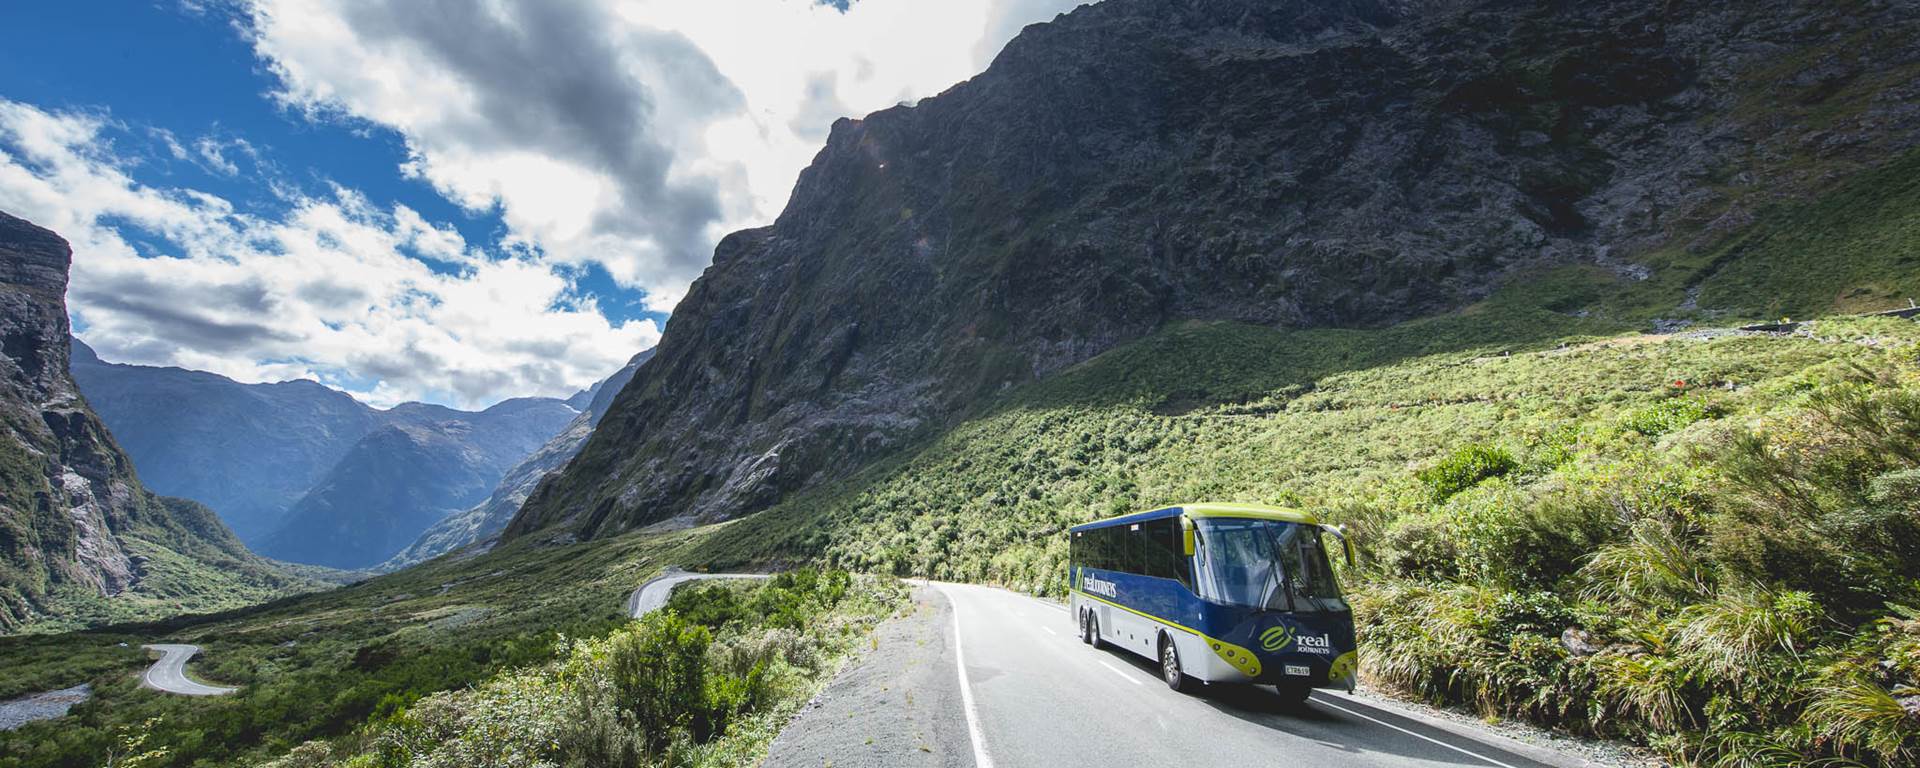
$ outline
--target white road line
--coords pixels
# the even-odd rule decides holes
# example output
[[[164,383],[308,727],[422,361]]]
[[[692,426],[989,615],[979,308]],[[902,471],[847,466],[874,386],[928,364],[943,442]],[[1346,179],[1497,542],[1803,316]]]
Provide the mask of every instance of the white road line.
[[[1058,634],[1055,630],[1048,626],[1042,625],[1041,624],[1041,628],[1048,633],[1057,636]]]
[[[1123,679],[1135,685],[1145,685],[1141,681],[1137,679],[1137,675],[1129,673],[1103,660],[1095,659],[1099,664],[1118,675]]]
[[[1516,768],[1516,767],[1454,745],[1372,717],[1332,703],[1322,698],[1315,698],[1316,703],[1326,706],[1427,741],[1440,746],[1445,747],[1502,768]]]
[[[957,672],[976,768],[992,768],[993,764],[986,748],[973,695],[967,674],[961,637],[958,603],[944,588],[954,613],[952,621]]]

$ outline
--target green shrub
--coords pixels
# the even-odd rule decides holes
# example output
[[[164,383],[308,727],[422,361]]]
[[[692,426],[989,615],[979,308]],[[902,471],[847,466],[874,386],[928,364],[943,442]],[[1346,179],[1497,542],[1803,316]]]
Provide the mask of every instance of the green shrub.
[[[1423,514],[1401,517],[1388,526],[1382,545],[1382,562],[1390,573],[1403,578],[1436,581],[1452,579],[1459,573],[1460,555],[1451,524],[1439,514]]]
[[[1457,449],[1435,465],[1417,473],[1417,479],[1430,489],[1436,501],[1443,501],[1488,479],[1504,476],[1519,466],[1513,456],[1505,448],[1484,444],[1470,444]]]
[[[1673,432],[1695,423],[1724,415],[1724,410],[1698,397],[1687,396],[1667,399],[1631,412],[1621,422],[1621,428],[1648,436],[1658,436]]]
[[[1577,571],[1583,558],[1604,540],[1612,525],[1605,511],[1562,494],[1528,492],[1503,479],[1489,481],[1452,497],[1440,510],[1449,519],[1448,531],[1457,553],[1460,573],[1510,589],[1533,589],[1550,587]]]
[[[614,634],[607,648],[606,663],[613,704],[631,714],[634,720],[643,730],[646,744],[654,748],[664,747],[679,729],[691,727],[706,715],[706,653],[712,639],[709,629],[683,620],[676,612],[663,610],[644,616],[636,630]]]
[[[1563,630],[1576,624],[1574,609],[1558,594],[1547,590],[1524,593],[1510,592],[1500,594],[1493,604],[1492,629],[1496,640],[1507,641],[1519,635],[1534,635],[1558,639]]]

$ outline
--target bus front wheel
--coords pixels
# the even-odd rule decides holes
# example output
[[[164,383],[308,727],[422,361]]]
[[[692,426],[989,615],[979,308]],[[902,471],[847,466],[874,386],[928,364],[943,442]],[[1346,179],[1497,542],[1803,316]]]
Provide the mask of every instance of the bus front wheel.
[[[1275,689],[1279,697],[1279,702],[1284,708],[1296,709],[1304,706],[1312,692],[1312,687],[1303,684],[1281,683]]]
[[[1162,634],[1160,642],[1160,656],[1163,678],[1172,690],[1183,693],[1190,693],[1199,686],[1197,681],[1185,673],[1179,656],[1177,645],[1168,637]]]
[[[1083,630],[1084,635],[1082,640],[1097,650],[1106,647],[1101,634],[1097,616],[1090,610],[1084,614]]]

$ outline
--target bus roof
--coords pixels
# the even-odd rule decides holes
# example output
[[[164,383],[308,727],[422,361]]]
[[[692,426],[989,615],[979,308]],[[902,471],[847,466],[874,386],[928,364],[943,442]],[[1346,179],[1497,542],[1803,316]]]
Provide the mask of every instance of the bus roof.
[[[1195,518],[1219,517],[1265,519],[1313,525],[1320,524],[1315,516],[1299,510],[1261,505],[1233,503],[1191,503],[1099,520],[1071,527],[1069,531],[1077,531],[1143,522],[1184,515]]]

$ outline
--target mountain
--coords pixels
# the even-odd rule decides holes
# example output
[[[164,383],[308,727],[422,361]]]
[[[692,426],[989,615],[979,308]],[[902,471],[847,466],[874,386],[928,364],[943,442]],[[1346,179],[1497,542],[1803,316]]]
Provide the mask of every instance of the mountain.
[[[981,75],[921,102],[838,123],[773,225],[730,234],[675,311],[654,360],[634,377],[574,461],[541,483],[504,535],[591,538],[674,518],[709,522],[759,510],[939,431],[1007,387],[1051,376],[1120,344],[1184,321],[1235,321],[1282,329],[1374,327],[1476,307],[1496,290],[1556,276],[1552,312],[1650,325],[1720,317],[1775,317],[1892,300],[1920,289],[1920,275],[1883,254],[1779,254],[1757,221],[1895,161],[1920,142],[1919,44],[1913,2],[1528,2],[1468,0],[1107,0],[1022,31]]]
[[[541,479],[564,466],[579,451],[610,406],[613,398],[631,379],[640,366],[652,357],[653,349],[647,349],[637,354],[617,373],[568,399],[569,405],[582,410],[561,432],[509,470],[486,500],[475,506],[448,516],[428,529],[408,547],[381,565],[382,570],[399,569],[480,542],[493,540],[508,524]]]
[[[212,373],[172,368],[104,363],[85,343],[73,339],[73,374],[84,394],[135,461],[144,480],[159,493],[195,499],[213,507],[244,541],[256,542],[279,526],[282,516],[341,459],[354,444],[385,421],[383,415],[346,394],[309,380],[247,385]]]
[[[474,414],[415,404],[394,408],[392,422],[376,429],[353,445],[342,459],[290,509],[282,526],[259,542],[260,552],[285,560],[348,569],[370,568],[396,555],[430,527],[485,500],[504,474],[579,415],[562,401],[548,398],[525,398],[506,401]]]
[[[6,433],[0,436],[0,631],[15,631],[27,625],[54,627],[233,607],[312,587],[311,583],[251,554],[209,509],[192,501],[156,496],[142,485],[129,458],[82,396],[69,371],[69,323],[64,301],[72,250],[57,234],[0,212],[0,419]]]
[[[507,402],[484,415],[414,401],[383,410],[372,408],[344,393],[309,380],[247,385],[210,372],[104,362],[78,338],[72,340],[74,375],[84,393],[132,456],[143,478],[158,491],[199,500],[212,507],[248,543],[259,547],[289,523],[289,512],[323,484],[332,484],[334,494],[348,492],[357,475],[337,468],[365,440],[386,427],[415,427],[445,436],[457,433],[435,428],[450,421],[484,424],[472,437],[488,443],[471,447],[489,458],[473,464],[432,464],[479,472],[486,487],[499,480],[499,451],[540,445],[593,400],[598,384],[563,401],[544,397]],[[472,482],[472,478],[416,476],[407,479],[424,487],[399,489],[405,497],[433,500],[432,510],[412,510],[403,515],[411,520],[430,515],[432,524],[463,495],[446,490]],[[389,432],[378,445],[410,444],[402,432]],[[420,529],[411,521],[394,529],[409,537]],[[373,493],[370,487],[352,493]]]

